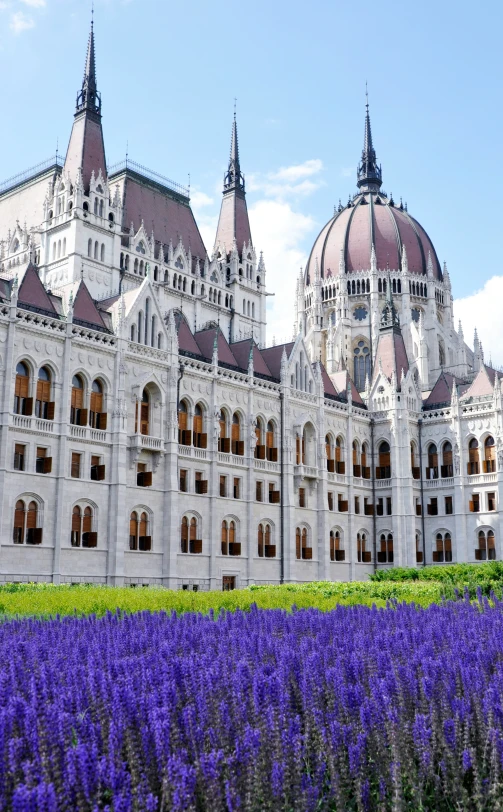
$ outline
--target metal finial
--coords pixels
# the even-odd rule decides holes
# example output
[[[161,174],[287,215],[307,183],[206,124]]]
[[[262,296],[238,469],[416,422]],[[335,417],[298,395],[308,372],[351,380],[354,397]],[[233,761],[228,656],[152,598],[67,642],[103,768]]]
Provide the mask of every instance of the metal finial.
[[[236,120],[236,111],[237,99],[238,98],[234,97],[234,120]]]
[[[368,84],[366,80],[365,88],[366,87],[365,91],[366,99],[366,106],[367,114],[369,109],[368,96]]]

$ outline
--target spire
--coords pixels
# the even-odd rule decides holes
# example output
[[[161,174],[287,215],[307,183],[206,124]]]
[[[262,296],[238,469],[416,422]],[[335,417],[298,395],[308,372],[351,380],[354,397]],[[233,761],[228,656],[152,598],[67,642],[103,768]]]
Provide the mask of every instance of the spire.
[[[236,115],[234,111],[231,135],[231,143],[228,169],[224,176],[223,191],[223,198],[214,248],[219,249],[227,254],[232,250],[234,243],[238,246],[252,245],[251,233],[247,209],[245,193],[245,182],[240,165]]]
[[[236,112],[234,112],[234,117],[232,125],[230,154],[228,170],[224,178],[224,192],[233,189],[238,189],[244,193],[245,189],[245,181],[240,169],[239,152],[238,135],[237,131]]]
[[[99,177],[101,171],[102,178],[106,183],[107,176],[105,152],[101,122],[101,97],[97,89],[96,78],[94,30],[92,21],[89,36],[82,87],[77,96],[75,116],[64,165],[64,174],[69,176],[73,183],[81,180],[85,194],[88,194],[93,171],[95,178]]]
[[[82,87],[77,96],[76,111],[78,113],[86,110],[101,117],[101,96],[97,90],[95,56],[94,29],[94,22],[92,18],[87,51]]]
[[[386,288],[386,300],[385,305],[382,311],[380,327],[381,331],[388,328],[395,328],[400,329],[400,324],[399,317],[393,302],[391,278],[388,273]]]
[[[382,182],[382,178],[381,165],[377,166],[376,155],[373,145],[370,118],[369,114],[368,93],[366,89],[366,109],[364,139],[364,144],[361,161],[357,171],[357,186],[364,192],[378,192]]]

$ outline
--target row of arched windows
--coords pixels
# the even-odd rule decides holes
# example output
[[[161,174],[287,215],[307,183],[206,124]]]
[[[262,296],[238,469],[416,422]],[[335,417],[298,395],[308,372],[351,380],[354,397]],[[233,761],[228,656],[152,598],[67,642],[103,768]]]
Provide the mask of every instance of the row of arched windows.
[[[88,249],[87,254],[89,258],[93,258],[102,262],[105,262],[105,244],[103,243],[99,244],[98,241],[94,241],[94,249],[93,246],[93,240],[89,237],[88,244]]]
[[[467,471],[468,475],[475,475],[480,473],[482,454],[482,473],[496,473],[496,447],[493,435],[488,435],[481,446],[476,438],[470,439],[468,443],[468,454]],[[428,444],[426,451],[426,479],[430,480],[453,477],[453,449],[450,441],[446,441],[441,444],[440,455],[437,445],[432,442]],[[414,478],[419,479],[420,475],[416,445],[412,441],[411,446],[411,466]]]
[[[153,308],[150,296],[145,299],[145,310],[139,310],[136,323],[130,325],[130,337],[132,342],[162,349],[163,341],[163,332],[158,330],[157,316],[151,312]]]
[[[66,238],[63,238],[63,240],[54,240],[52,247],[52,259],[53,261],[62,257],[66,256]]]
[[[243,309],[242,311],[244,315],[253,319],[255,318],[255,303],[248,300],[243,299]]]
[[[37,372],[35,392],[32,388],[30,368],[27,362],[21,360],[16,367],[16,375],[13,410],[15,414],[33,415],[33,402],[35,394],[35,413],[36,417],[47,420],[53,420],[55,415],[54,386],[53,377],[49,366],[41,366]],[[107,422],[107,415],[104,409],[104,387],[100,378],[93,379],[89,400],[86,392],[83,378],[79,373],[72,377],[72,384],[70,404],[70,423],[78,425],[89,425],[94,428],[105,429]]]

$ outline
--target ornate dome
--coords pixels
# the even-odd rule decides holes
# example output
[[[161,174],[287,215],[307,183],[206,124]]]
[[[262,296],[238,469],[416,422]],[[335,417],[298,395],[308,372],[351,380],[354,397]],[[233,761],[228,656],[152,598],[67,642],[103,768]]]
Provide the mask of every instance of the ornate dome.
[[[369,113],[367,104],[364,147],[359,167],[357,184],[360,190],[344,208],[339,204],[339,209],[321,231],[313,246],[305,271],[306,284],[310,284],[314,277],[316,261],[319,265],[321,278],[335,276],[342,272],[351,272],[370,269],[372,244],[376,254],[377,269],[402,270],[402,250],[405,245],[409,272],[427,275],[430,255],[434,277],[442,280],[442,271],[433,245],[426,231],[408,212],[401,202],[397,207],[392,198],[380,190],[382,181],[381,167],[377,165],[372,140]]]

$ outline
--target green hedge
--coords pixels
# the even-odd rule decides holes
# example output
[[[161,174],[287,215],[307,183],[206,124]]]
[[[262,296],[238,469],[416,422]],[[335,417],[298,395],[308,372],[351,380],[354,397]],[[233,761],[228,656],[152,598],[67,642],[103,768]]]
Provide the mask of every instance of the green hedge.
[[[503,587],[503,561],[492,561],[487,563],[475,564],[459,564],[432,566],[417,568],[396,568],[384,570],[380,570],[369,576],[372,583],[407,583],[414,582],[418,583],[433,582],[441,583],[456,588],[462,592],[467,588],[471,597],[475,596],[478,587],[487,597],[493,589],[499,596]]]
[[[107,611],[113,612],[119,609],[126,612],[150,611],[201,612],[242,609],[247,611],[254,603],[260,608],[279,608],[289,610],[293,607],[316,607],[326,612],[338,605],[363,605],[384,607],[389,600],[412,602],[424,607],[441,601],[443,597],[452,598],[456,595],[452,586],[439,583],[397,582],[385,581],[381,582],[316,582],[304,584],[288,584],[281,586],[252,586],[243,590],[203,592],[176,591],[153,587],[131,589],[101,586],[34,584],[7,584],[0,587],[0,614],[21,616],[32,615],[45,617],[59,615],[84,615],[95,614],[102,617]]]

